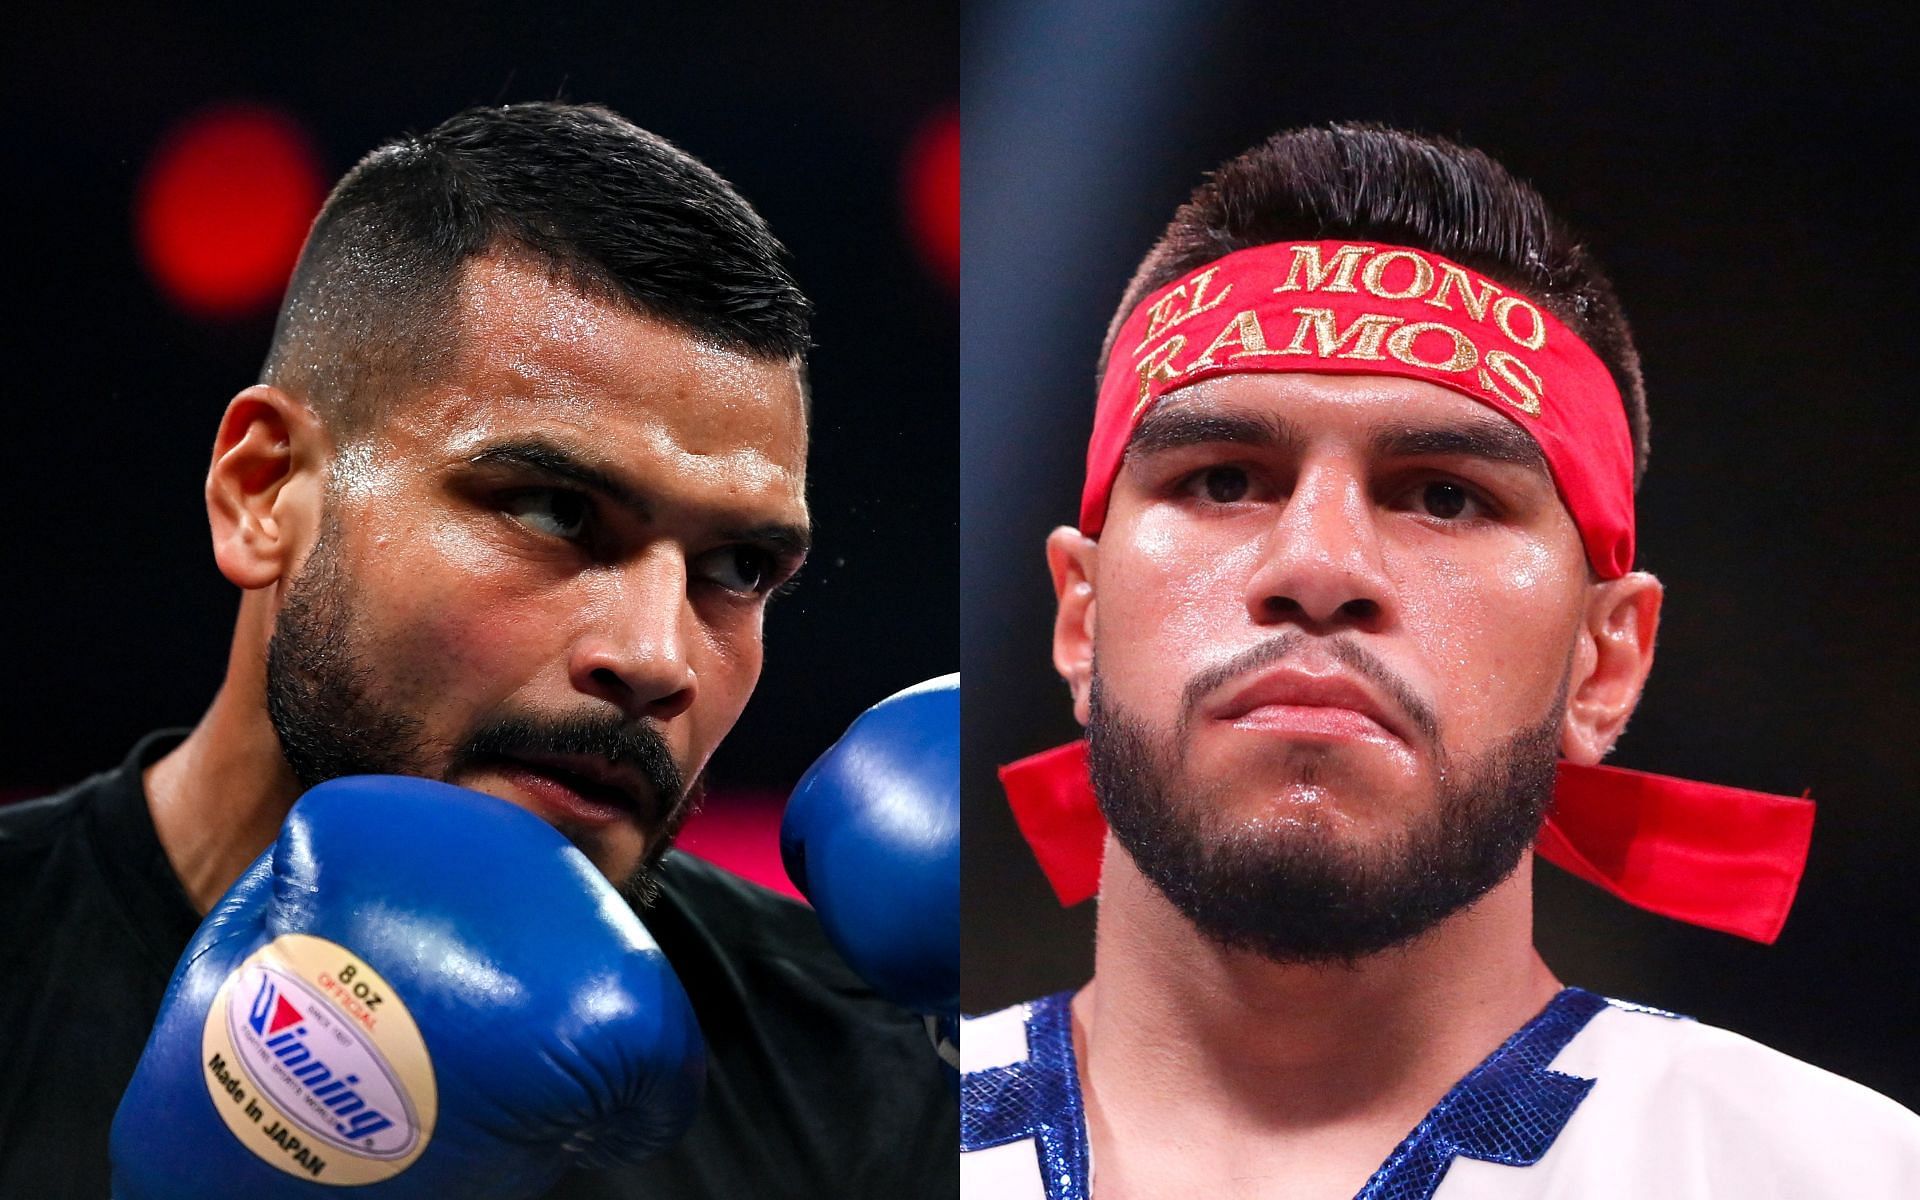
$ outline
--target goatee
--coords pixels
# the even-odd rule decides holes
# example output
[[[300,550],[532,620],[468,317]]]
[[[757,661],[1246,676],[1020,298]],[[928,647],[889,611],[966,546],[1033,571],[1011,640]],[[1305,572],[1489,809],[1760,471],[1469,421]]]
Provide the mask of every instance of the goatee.
[[[1345,843],[1332,831],[1312,821],[1227,817],[1217,799],[1226,786],[1186,780],[1181,769],[1185,727],[1159,736],[1105,696],[1096,662],[1090,693],[1089,760],[1095,791],[1113,834],[1145,876],[1206,938],[1281,963],[1348,963],[1410,941],[1475,901],[1511,874],[1538,833],[1550,805],[1567,681],[1541,720],[1475,758],[1447,761],[1431,713],[1412,713],[1436,764],[1435,801],[1390,835],[1364,847]],[[1341,643],[1335,655],[1402,700],[1406,689],[1363,650]],[[1299,644],[1299,639],[1279,639],[1208,675],[1212,680],[1277,659]],[[1329,760],[1308,756],[1281,783],[1326,784]],[[1188,687],[1190,699],[1205,688]]]

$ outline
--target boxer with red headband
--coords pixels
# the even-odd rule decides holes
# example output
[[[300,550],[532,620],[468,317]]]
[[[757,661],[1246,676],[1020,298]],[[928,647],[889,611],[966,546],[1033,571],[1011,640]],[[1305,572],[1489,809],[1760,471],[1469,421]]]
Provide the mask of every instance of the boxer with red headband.
[[[1920,1121],[1885,1099],[1730,1034],[1560,984],[1533,947],[1530,855],[1535,852],[1631,903],[1692,923],[1770,943],[1785,921],[1812,834],[1811,802],[1600,766],[1632,714],[1651,665],[1662,587],[1634,565],[1634,492],[1646,455],[1645,399],[1631,338],[1605,275],[1527,187],[1477,151],[1381,128],[1342,127],[1283,134],[1222,167],[1180,212],[1134,278],[1107,337],[1078,526],[1054,531],[1047,549],[1059,603],[1052,647],[1089,737],[1001,769],[1017,820],[1063,902],[1101,896],[1094,979],[1081,989],[971,1020],[963,1030],[963,1194],[1057,1199],[1098,1195],[1230,1194],[1247,1177],[1285,1181],[1288,1196],[1744,1195],[1794,1177],[1810,1147],[1846,1138],[1874,1181],[1920,1180]],[[1743,1125],[1742,1097],[1794,1090],[1780,1130]],[[1708,1115],[1682,1133],[1648,1117],[1675,1109]],[[1729,1176],[1729,1142],[1752,1140]]]

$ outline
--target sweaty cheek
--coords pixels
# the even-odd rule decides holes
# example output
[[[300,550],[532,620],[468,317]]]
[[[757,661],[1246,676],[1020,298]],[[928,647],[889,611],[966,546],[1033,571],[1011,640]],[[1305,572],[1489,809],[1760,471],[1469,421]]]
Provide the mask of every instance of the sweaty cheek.
[[[437,524],[424,531],[421,538],[432,558],[431,569],[449,578],[465,577],[478,579],[501,573],[513,556],[504,552],[498,540],[485,538],[473,520],[460,520]]]
[[[1529,543],[1485,562],[1435,561],[1424,585],[1403,588],[1406,620],[1425,647],[1425,655],[1452,701],[1456,724],[1483,719],[1491,726],[1489,737],[1538,718],[1564,673],[1569,631],[1569,580],[1549,548]]]
[[[525,565],[480,546],[456,531],[442,529],[414,539],[399,533],[388,540],[393,550],[377,602],[368,588],[362,596],[372,607],[359,618],[376,633],[382,666],[394,681],[424,703],[491,705],[550,665],[543,660],[559,653],[542,642],[555,642],[560,623],[524,578]]]
[[[757,685],[764,663],[763,610],[755,609],[734,624],[711,629],[703,640],[704,652],[694,665],[700,676],[702,696],[723,726],[715,736],[716,741],[733,725]]]
[[[521,661],[538,652],[529,636],[530,625],[539,623],[536,616],[520,612],[506,602],[489,603],[482,597],[477,604],[457,610],[442,610],[446,614],[429,627],[431,638],[444,651],[450,664],[473,674],[481,687],[495,685],[505,680],[515,680],[528,673],[529,667]]]
[[[1248,578],[1260,562],[1261,546],[1245,539],[1207,538],[1171,514],[1147,514],[1129,527],[1109,532],[1101,562],[1099,624],[1103,678],[1127,685],[1130,703],[1137,705],[1147,698],[1143,689],[1175,695],[1191,673],[1190,661],[1208,652],[1246,620],[1245,593]],[[1138,688],[1127,678],[1137,673],[1143,677]]]

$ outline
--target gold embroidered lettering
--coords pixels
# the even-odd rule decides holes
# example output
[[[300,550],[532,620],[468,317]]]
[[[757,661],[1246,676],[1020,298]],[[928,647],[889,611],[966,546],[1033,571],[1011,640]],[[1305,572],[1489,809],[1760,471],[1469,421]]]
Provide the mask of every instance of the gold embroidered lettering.
[[[1186,346],[1186,336],[1176,334],[1147,357],[1139,366],[1139,382],[1138,399],[1130,420],[1137,420],[1150,401],[1150,385],[1156,380],[1165,381],[1175,379],[1179,373],[1171,367],[1171,360]]]
[[[1333,255],[1331,264],[1323,263],[1318,245],[1292,245],[1293,259],[1285,282],[1273,291],[1301,290],[1300,277],[1305,274],[1305,290],[1335,293],[1355,293],[1354,276],[1362,258],[1371,252],[1371,248],[1360,245],[1342,245]]]
[[[1369,292],[1383,299],[1404,300],[1427,292],[1433,285],[1434,274],[1431,264],[1423,257],[1410,251],[1396,249],[1379,254],[1368,261],[1362,273],[1362,281]],[[1400,261],[1411,263],[1414,275],[1406,287],[1398,290],[1388,290],[1384,283],[1384,277],[1390,265]]]
[[[1134,352],[1137,356],[1141,351],[1164,331],[1168,324],[1167,317],[1176,303],[1186,298],[1185,285],[1182,285],[1153,303],[1148,309],[1149,323],[1141,342],[1137,345]]]
[[[1459,267],[1449,263],[1439,263],[1440,277],[1438,289],[1425,303],[1443,309],[1450,309],[1448,294],[1457,287],[1464,309],[1474,321],[1483,322],[1486,318],[1490,300],[1502,290],[1490,281],[1484,281],[1484,288],[1476,294],[1471,277]]]
[[[1382,359],[1381,344],[1387,333],[1402,322],[1401,318],[1380,314],[1361,314],[1344,330],[1338,330],[1335,312],[1331,309],[1297,308],[1291,311],[1301,319],[1289,345],[1277,353],[1285,355],[1314,355],[1333,358],[1347,342],[1353,341],[1353,348],[1336,356],[1349,359],[1376,360]],[[1317,350],[1308,350],[1306,343],[1310,331],[1314,335]]]
[[[1188,284],[1182,284],[1150,306],[1148,329],[1135,351],[1136,356],[1161,334],[1223,303],[1232,292],[1232,284],[1228,285],[1210,301],[1206,301],[1206,291],[1217,272],[1218,267],[1211,267],[1191,280],[1192,296],[1188,296]],[[1185,311],[1175,312],[1176,300],[1189,300]]]
[[[1472,342],[1461,332],[1449,326],[1433,322],[1423,322],[1401,326],[1394,330],[1386,342],[1387,351],[1396,359],[1408,365],[1434,370],[1453,372],[1461,372],[1473,369],[1478,360],[1478,352]],[[1415,351],[1415,344],[1421,335],[1426,333],[1435,333],[1446,336],[1452,343],[1452,351],[1448,357],[1439,361],[1428,361],[1420,358]]]
[[[1485,366],[1478,372],[1478,379],[1482,387],[1492,392],[1518,409],[1535,417],[1541,414],[1544,387],[1540,377],[1526,364],[1510,352],[1494,349],[1485,354]],[[1506,383],[1511,393],[1494,382],[1490,371]]]
[[[1214,358],[1217,352],[1227,347],[1236,345],[1241,348],[1228,358],[1235,359],[1251,356],[1264,356],[1278,353],[1269,348],[1264,336],[1264,331],[1254,310],[1249,309],[1240,311],[1199,356],[1179,373],[1185,375],[1215,365]]]
[[[1493,316],[1500,330],[1517,344],[1527,349],[1538,350],[1544,345],[1546,330],[1543,316],[1538,309],[1523,299],[1513,296],[1504,296],[1493,304]],[[1523,309],[1528,313],[1531,323],[1531,333],[1525,338],[1514,331],[1511,322],[1511,316],[1515,309]]]

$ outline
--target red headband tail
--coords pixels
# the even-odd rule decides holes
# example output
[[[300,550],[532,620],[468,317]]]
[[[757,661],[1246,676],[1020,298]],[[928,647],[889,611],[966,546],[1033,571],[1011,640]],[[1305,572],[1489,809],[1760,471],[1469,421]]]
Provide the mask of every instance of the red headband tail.
[[[1093,792],[1087,762],[1084,738],[1001,767],[998,774],[1019,828],[1063,907],[1077,904],[1097,894],[1107,828]]]
[[[1768,944],[1777,940],[1798,889],[1810,844],[1814,807],[1810,801],[1620,769],[1560,763],[1552,808],[1535,847],[1541,857],[1631,904],[1660,915]],[[1015,818],[1062,905],[1074,905],[1097,894],[1106,832],[1087,770],[1086,743],[1082,740],[1003,766],[999,773]]]
[[[1802,877],[1811,841],[1814,811],[1812,801],[1609,767],[1576,765],[1560,763],[1552,809],[1536,848],[1546,860],[1636,906],[1669,917],[1770,945],[1778,938]]]

